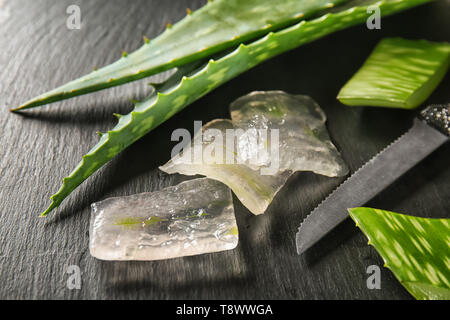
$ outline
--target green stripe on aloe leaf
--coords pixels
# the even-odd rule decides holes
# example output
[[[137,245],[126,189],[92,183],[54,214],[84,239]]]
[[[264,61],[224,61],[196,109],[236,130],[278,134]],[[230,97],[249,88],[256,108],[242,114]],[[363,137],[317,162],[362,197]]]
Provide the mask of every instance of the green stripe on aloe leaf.
[[[412,109],[418,106],[427,99],[443,78],[449,67],[450,55],[450,43],[436,43],[423,40],[408,40],[400,38],[387,38],[381,40],[367,60],[359,70],[344,86],[340,91],[337,98],[343,104],[351,106],[373,106]]]
[[[385,267],[389,268],[404,287],[417,299],[423,300],[450,299],[450,219],[438,219],[422,218],[400,214],[382,210],[362,207],[348,210],[351,217],[369,240],[369,244],[375,248],[385,261]]]

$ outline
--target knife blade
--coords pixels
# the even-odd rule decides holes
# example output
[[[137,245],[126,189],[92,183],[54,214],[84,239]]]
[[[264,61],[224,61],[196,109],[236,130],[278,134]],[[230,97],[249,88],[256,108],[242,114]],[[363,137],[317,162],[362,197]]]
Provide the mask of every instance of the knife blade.
[[[432,105],[423,110],[418,118],[415,118],[412,128],[367,162],[339,186],[310,213],[301,224],[296,235],[297,254],[301,254],[321,239],[339,224],[349,216],[347,210],[349,208],[362,206],[391,184],[435,150],[449,140],[450,130],[449,124],[450,116],[450,104],[444,105]]]

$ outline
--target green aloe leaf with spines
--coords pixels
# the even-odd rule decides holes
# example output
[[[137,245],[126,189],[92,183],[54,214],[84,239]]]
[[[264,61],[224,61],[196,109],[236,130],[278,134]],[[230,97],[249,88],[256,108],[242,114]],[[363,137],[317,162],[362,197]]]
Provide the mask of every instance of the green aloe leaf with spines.
[[[412,109],[420,105],[432,92],[443,78],[448,69],[450,61],[450,43],[437,43],[424,40],[410,40],[399,38],[387,38],[380,41],[364,64],[358,71],[344,86],[338,94],[338,99],[344,104],[351,106],[373,106]]]
[[[369,240],[369,244],[373,246],[384,259],[385,267],[389,268],[404,287],[417,299],[423,300],[438,299],[450,299],[450,219],[435,219],[415,217],[372,208],[354,208],[349,210],[350,215]]]
[[[32,99],[12,111],[17,111],[65,99],[114,86],[139,79],[207,57],[243,42],[258,38],[272,31],[283,28],[348,0],[215,0],[194,12],[188,10],[185,18],[173,25],[168,24],[165,32],[151,41],[146,38],[142,47],[134,52],[129,54],[123,51],[122,58],[112,64],[96,70],[91,73]]]
[[[262,38],[248,44],[240,44],[235,50],[210,60],[205,64],[194,70],[195,64],[190,64],[182,68],[167,81],[158,87],[157,91],[142,101],[135,104],[134,110],[130,113],[120,117],[118,124],[111,130],[101,136],[100,141],[85,155],[82,160],[69,176],[63,179],[63,184],[57,193],[51,197],[52,203],[42,216],[46,215],[55,208],[80,184],[98,169],[131,144],[152,130],[175,114],[217,87],[253,67],[279,54],[332,33],[360,23],[364,23],[370,15],[367,11],[368,7],[378,7],[382,15],[388,15],[431,1],[429,0],[387,0],[378,2],[373,0],[362,1],[356,0],[359,6],[346,8],[341,11],[327,14],[312,20],[304,21],[276,32],[271,32]]]

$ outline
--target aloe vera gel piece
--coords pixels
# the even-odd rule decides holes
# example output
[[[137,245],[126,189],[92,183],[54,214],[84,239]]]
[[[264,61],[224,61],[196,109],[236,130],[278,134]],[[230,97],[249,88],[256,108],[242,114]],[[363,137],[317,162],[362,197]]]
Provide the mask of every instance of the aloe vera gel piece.
[[[418,300],[450,299],[450,219],[438,219],[422,218],[395,213],[387,211],[369,208],[354,208],[349,210],[350,215],[369,240],[369,244],[373,245],[385,262],[385,267],[389,268],[404,287]]]
[[[408,40],[400,38],[386,38],[379,43],[361,68],[344,86],[338,94],[338,100],[348,106],[372,106],[411,109],[415,108],[427,99],[443,78],[449,67],[450,53],[450,44],[430,42],[425,40]]]
[[[195,255],[233,249],[238,245],[238,231],[235,218],[231,192],[225,185],[217,181],[205,178],[184,181],[176,186],[169,187],[159,191],[112,198],[92,204],[92,210],[90,228],[90,252],[92,256],[102,260],[156,260]]]
[[[348,167],[332,142],[326,128],[326,115],[320,107],[311,97],[303,95],[292,95],[282,91],[255,91],[237,99],[230,106],[231,119],[217,119],[207,123],[186,148],[159,169],[170,174],[177,173],[188,175],[200,174],[219,181],[230,187],[242,203],[254,214],[263,214],[293,172],[300,171],[310,171],[330,177],[345,176],[348,172]],[[201,155],[196,158],[196,153]]]

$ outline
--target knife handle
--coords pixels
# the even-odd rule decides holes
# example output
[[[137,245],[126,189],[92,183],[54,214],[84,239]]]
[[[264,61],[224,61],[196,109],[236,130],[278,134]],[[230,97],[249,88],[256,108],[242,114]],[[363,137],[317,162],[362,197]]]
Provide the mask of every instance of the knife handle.
[[[450,136],[450,102],[449,104],[439,105],[431,105],[420,112],[420,118],[426,122],[431,126],[448,136]]]

